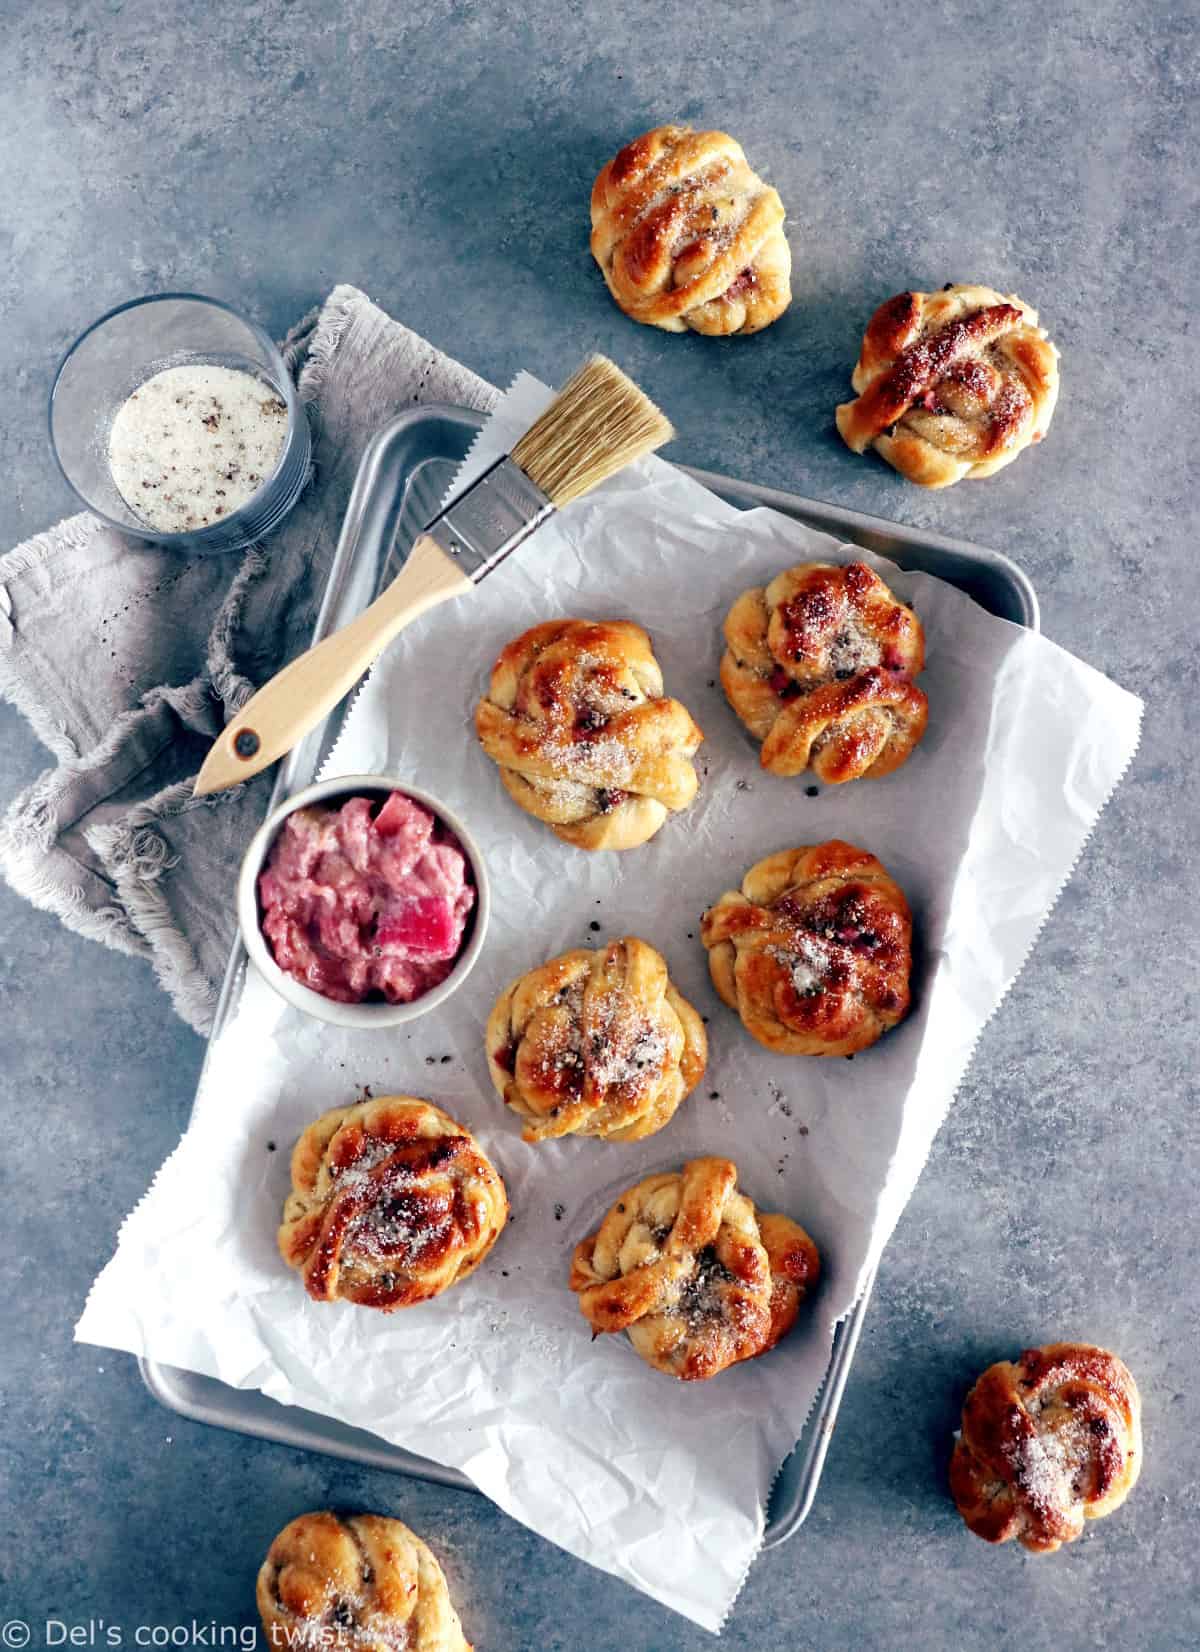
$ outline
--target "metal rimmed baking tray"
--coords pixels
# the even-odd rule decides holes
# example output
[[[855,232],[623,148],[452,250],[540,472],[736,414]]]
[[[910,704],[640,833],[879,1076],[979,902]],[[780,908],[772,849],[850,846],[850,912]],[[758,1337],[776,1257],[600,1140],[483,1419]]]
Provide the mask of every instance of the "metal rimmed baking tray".
[[[347,510],[314,637],[315,642],[353,619],[394,575],[424,524],[433,516],[484,419],[467,409],[430,405],[403,412],[378,433],[365,452]],[[1031,629],[1039,629],[1038,601],[1027,577],[1009,558],[984,548],[684,465],[685,472],[739,509],[768,506],[815,528],[885,556],[903,568],[928,572],[963,589],[991,613]],[[154,1397],[180,1415],[255,1436],[456,1487],[475,1489],[462,1474],[326,1417],[277,1402],[256,1391],[231,1388],[211,1378],[144,1360],[140,1369]],[[872,1274],[855,1308],[837,1330],[823,1386],[803,1434],[774,1483],[764,1545],[778,1545],[796,1532],[812,1507],[874,1282]],[[341,727],[345,707],[335,712],[286,759],[278,774],[270,807],[314,780]],[[218,1003],[212,1036],[216,1038],[236,1006],[245,980],[246,954],[239,940],[232,953]]]

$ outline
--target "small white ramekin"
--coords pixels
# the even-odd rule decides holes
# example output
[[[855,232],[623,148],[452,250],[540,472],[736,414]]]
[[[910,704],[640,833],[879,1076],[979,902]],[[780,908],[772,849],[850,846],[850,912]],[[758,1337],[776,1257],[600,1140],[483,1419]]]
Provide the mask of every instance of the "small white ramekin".
[[[399,776],[351,775],[322,780],[293,795],[270,814],[251,841],[243,860],[237,884],[237,913],[243,942],[254,965],[272,988],[295,1007],[319,1019],[345,1027],[362,1029],[393,1027],[413,1021],[444,1002],[466,980],[482,949],[490,916],[490,893],[485,865],[479,847],[461,820],[430,794]],[[471,867],[476,895],[468,939],[446,980],[406,1005],[377,1002],[348,1004],[332,1000],[303,985],[278,966],[261,931],[257,881],[275,836],[286,817],[299,808],[363,795],[384,794],[399,791],[427,809],[455,835]]]

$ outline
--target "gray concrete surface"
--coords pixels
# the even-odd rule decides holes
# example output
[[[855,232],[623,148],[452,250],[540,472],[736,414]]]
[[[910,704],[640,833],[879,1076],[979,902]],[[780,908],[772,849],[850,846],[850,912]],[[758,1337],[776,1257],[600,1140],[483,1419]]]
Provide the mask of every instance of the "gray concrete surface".
[[[185,286],[235,298],[277,333],[342,278],[495,380],[525,365],[552,379],[590,345],[610,351],[672,410],[682,458],[997,545],[1025,565],[1041,593],[1046,631],[1147,698],[1143,749],[1010,999],[990,1029],[886,1260],[817,1506],[801,1536],[757,1564],[724,1638],[735,1649],[1194,1648],[1199,1642],[1194,1173],[1198,1136],[1193,1046],[1197,983],[1194,512],[1197,238],[1195,16],[1161,1],[828,7],[700,1],[675,12],[632,3],[270,0],[241,4],[0,1],[0,383],[0,544],[38,530],[70,506],[44,444],[43,401],[54,359],[80,327],[112,303],[146,290]],[[525,1532],[482,1501],[183,1424],[150,1401],[130,1360],[71,1345],[71,1325],[118,1226],[185,1125],[202,1046],[168,1011],[147,969],[74,938],[0,888],[0,1087],[5,1101],[4,1500],[0,1619],[27,1619],[40,1646],[46,1620],[163,1625],[252,1623],[253,1572],[272,1534],[297,1511],[330,1502],[402,1513],[443,1554],[469,1630],[483,1652],[688,1652],[711,1638]],[[895,289],[977,278],[1035,301],[1063,352],[1064,395],[1048,442],[997,479],[927,496],[842,447],[831,426],[867,314]],[[722,344],[635,328],[612,307],[586,251],[586,193],[616,143],[668,116],[728,127],[783,192],[795,255],[795,305],[759,338]],[[965,1386],[984,1363],[1062,1333],[1109,1342],[1132,1364],[1146,1397],[1146,1471],[1127,1508],[1056,1558],[989,1550],[964,1532],[944,1491],[947,1442]],[[33,778],[48,760],[14,710],[0,707],[0,800]]]

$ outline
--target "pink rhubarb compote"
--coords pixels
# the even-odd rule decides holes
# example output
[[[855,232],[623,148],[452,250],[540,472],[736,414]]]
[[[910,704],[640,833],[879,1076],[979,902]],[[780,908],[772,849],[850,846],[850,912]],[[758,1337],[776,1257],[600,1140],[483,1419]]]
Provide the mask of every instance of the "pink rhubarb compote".
[[[339,806],[316,806],[296,810],[283,821],[258,882],[263,931],[278,966],[304,985],[330,999],[352,1004],[380,996],[393,1004],[411,1002],[443,981],[453,968],[475,899],[468,862],[454,835],[425,808],[397,790],[380,805],[378,798],[355,796]]]

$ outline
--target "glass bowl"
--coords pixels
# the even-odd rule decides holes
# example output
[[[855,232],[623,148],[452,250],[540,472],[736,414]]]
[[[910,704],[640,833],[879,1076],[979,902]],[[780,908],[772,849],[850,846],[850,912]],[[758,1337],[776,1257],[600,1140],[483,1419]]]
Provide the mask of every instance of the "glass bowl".
[[[194,294],[169,293],[132,300],[99,317],[70,347],[56,373],[49,401],[49,439],[61,472],[86,509],[127,535],[192,553],[210,554],[241,549],[273,532],[298,499],[307,478],[310,456],[308,419],[279,350],[261,329],[224,302]],[[115,415],[135,388],[163,369],[191,364],[214,365],[244,370],[267,384],[287,406],[287,433],[276,468],[244,505],[206,526],[173,533],[154,528],[136,515],[118,491],[108,468],[108,438]]]

